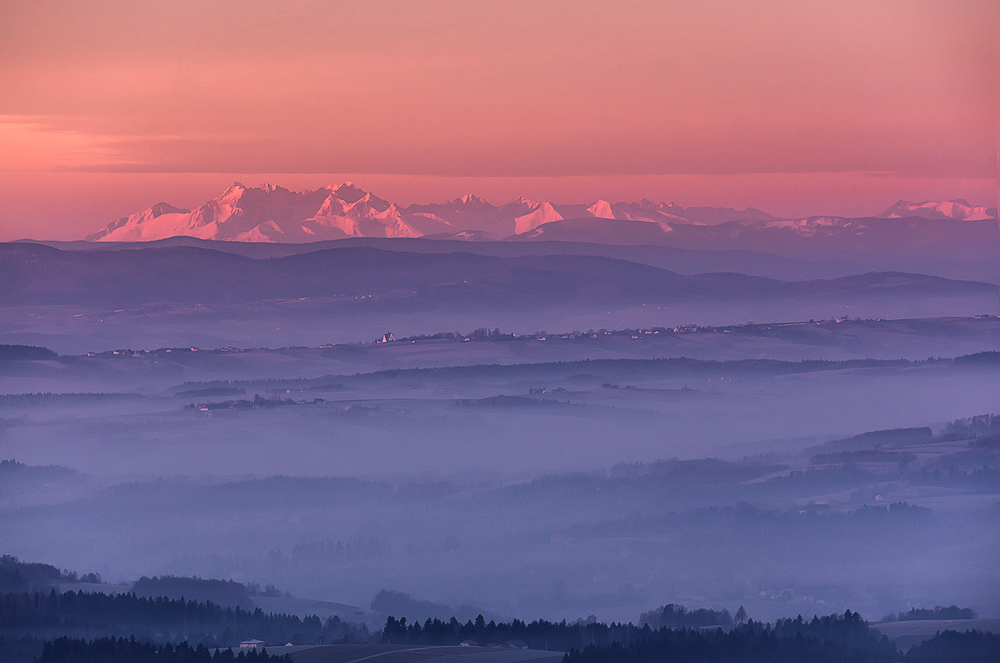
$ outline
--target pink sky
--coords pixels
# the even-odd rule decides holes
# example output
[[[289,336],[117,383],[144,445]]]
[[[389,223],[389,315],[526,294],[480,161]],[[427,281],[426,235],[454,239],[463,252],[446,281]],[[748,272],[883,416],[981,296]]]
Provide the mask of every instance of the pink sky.
[[[996,204],[997,11],[990,1],[679,2],[587,2],[426,0],[326,2],[92,2],[5,3],[0,37],[0,240],[24,237],[74,239],[160,200],[191,207],[215,196],[233,180],[310,188],[347,179],[399,203],[426,202],[474,192],[500,204],[520,194],[562,202],[648,198],[698,205],[756,206],[781,215],[876,213],[897,199],[967,198],[975,204]]]

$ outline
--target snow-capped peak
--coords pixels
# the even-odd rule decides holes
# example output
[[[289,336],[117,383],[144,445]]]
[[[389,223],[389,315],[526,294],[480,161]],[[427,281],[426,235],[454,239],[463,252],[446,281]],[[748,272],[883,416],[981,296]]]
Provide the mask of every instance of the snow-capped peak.
[[[521,216],[515,217],[515,234],[522,234],[533,230],[539,226],[544,224],[563,220],[564,217],[548,202],[541,202],[533,211]]]
[[[334,188],[330,189],[337,198],[351,204],[356,203],[369,194],[363,190],[357,187],[352,182],[347,181]]]
[[[900,200],[881,213],[880,217],[887,218],[921,217],[931,219],[950,219],[968,221],[985,220],[996,218],[996,209],[983,206],[973,206],[965,199],[954,199],[946,201],[931,201],[915,202]]]
[[[325,188],[314,191],[291,192],[281,186],[266,184],[251,189],[236,181],[218,197],[193,210],[182,209],[160,202],[145,211],[117,220],[86,239],[94,241],[149,241],[178,236],[187,236],[205,239],[237,241],[296,242],[343,238],[347,236],[370,237],[418,237],[422,234],[404,221],[396,207],[346,182],[335,189]]]
[[[587,212],[596,218],[603,219],[614,219],[615,217],[610,203],[605,200],[598,200],[587,208]]]
[[[250,189],[239,182],[235,182],[230,186],[217,198],[215,200],[221,204],[226,204],[233,205]]]
[[[178,208],[165,202],[159,202],[151,206],[147,211],[152,219],[164,214],[175,213],[190,213],[189,209]]]
[[[650,210],[660,210],[679,207],[672,201],[656,203],[646,198],[643,198],[638,201],[632,204],[632,205],[641,209]]]

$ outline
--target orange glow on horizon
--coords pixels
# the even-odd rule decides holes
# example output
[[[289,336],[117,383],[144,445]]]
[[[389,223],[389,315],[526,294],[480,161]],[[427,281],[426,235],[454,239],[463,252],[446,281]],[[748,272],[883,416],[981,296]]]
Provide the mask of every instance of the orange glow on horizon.
[[[553,1],[366,0],[362,2],[96,2],[37,2],[5,7],[0,25],[0,195],[0,239],[29,236],[73,239],[119,215],[163,199],[178,205],[198,205],[234,178],[308,188],[330,183],[335,172],[401,204],[444,199],[472,190],[499,203],[519,195],[575,202],[650,197],[694,204],[757,206],[779,214],[874,213],[897,198],[968,197],[993,205],[990,178],[996,177],[996,11],[988,0],[951,3],[936,1],[755,2]]]

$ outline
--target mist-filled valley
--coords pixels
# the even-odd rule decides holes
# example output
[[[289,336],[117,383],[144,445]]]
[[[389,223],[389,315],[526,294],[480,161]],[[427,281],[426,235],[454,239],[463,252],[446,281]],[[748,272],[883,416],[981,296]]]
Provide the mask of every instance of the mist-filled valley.
[[[855,609],[871,619],[914,606],[958,604],[995,615],[998,476],[997,419],[975,416],[1000,410],[996,381],[1000,318],[987,317],[932,320],[850,320],[703,328],[659,328],[521,336],[488,329],[318,348],[120,350],[76,356],[9,346],[0,377],[3,456],[3,528],[5,549],[22,558],[91,571],[114,583],[160,574],[224,578],[275,585],[293,596],[354,606],[365,613],[380,589],[403,592],[437,605],[409,618],[489,615],[627,620],[664,602],[732,609],[743,604],[757,619]],[[280,599],[274,609],[304,610],[301,600]]]
[[[6,244],[0,368],[0,546],[21,561],[55,566],[38,584],[16,569],[5,591],[58,591],[62,607],[42,610],[31,637],[140,635],[152,642],[190,640],[214,645],[263,634],[305,646],[330,638],[350,642],[456,644],[461,633],[500,638],[469,624],[432,638],[392,626],[394,619],[515,620],[502,637],[540,648],[559,633],[518,631],[517,620],[569,620],[569,624],[649,623],[657,606],[687,606],[695,621],[662,622],[662,628],[700,626],[741,613],[764,623],[795,615],[859,613],[868,622],[924,609],[926,625],[950,624],[934,606],[955,606],[960,623],[995,628],[1000,542],[1000,390],[1000,317],[982,314],[995,304],[996,285],[915,274],[878,272],[817,275],[813,263],[774,264],[796,273],[764,276],[699,271],[719,255],[646,253],[643,263],[589,244],[585,255],[536,253],[402,251],[408,245],[341,246],[305,253],[247,246],[225,251],[197,246],[104,249]],[[204,622],[104,621],[94,594],[208,601],[251,611]],[[900,648],[923,643],[935,633],[904,619],[882,626]],[[112,614],[139,614],[154,609],[137,603]],[[668,263],[683,258],[694,262],[678,273]]]

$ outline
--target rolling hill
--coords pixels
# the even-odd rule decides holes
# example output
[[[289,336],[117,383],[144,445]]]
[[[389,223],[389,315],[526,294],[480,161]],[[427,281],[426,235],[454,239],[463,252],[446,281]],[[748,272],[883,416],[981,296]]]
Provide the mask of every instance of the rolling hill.
[[[530,308],[557,305],[622,305],[680,302],[714,302],[858,296],[917,296],[988,295],[997,289],[989,284],[902,273],[870,273],[834,279],[791,282],[726,272],[688,275],[625,260],[596,256],[564,255],[495,257],[465,253],[426,253],[387,251],[368,247],[343,247],[275,258],[259,259],[194,247],[145,248],[127,251],[63,251],[35,243],[0,244],[0,305],[68,304],[114,306],[154,302],[233,303],[306,298],[325,298],[342,303],[373,299],[388,307],[425,308],[483,307]]]

